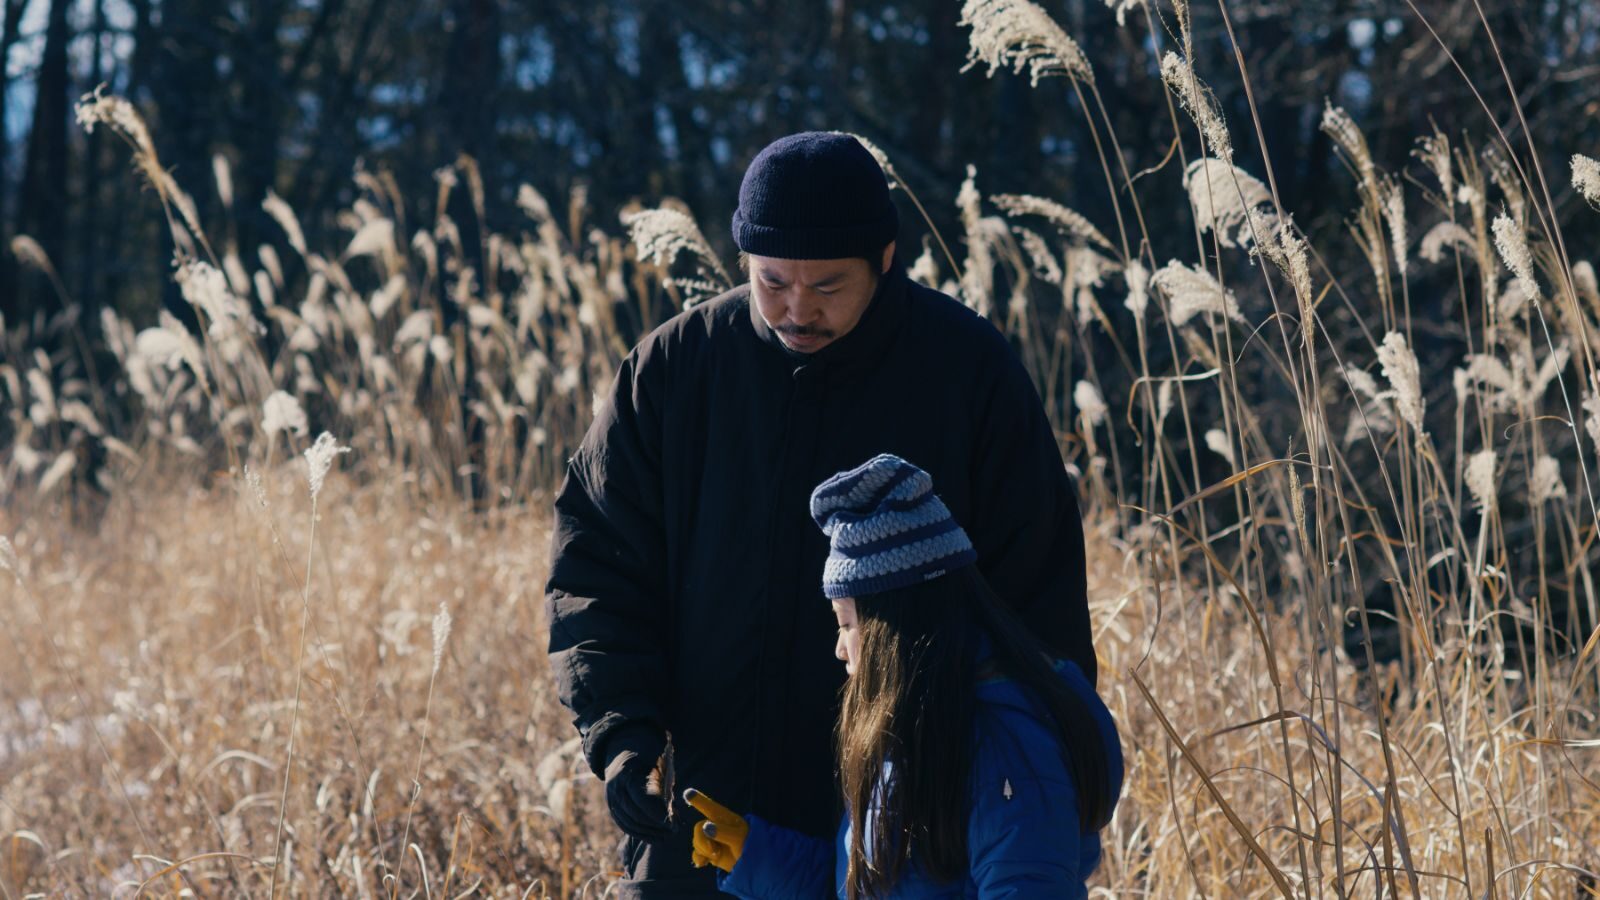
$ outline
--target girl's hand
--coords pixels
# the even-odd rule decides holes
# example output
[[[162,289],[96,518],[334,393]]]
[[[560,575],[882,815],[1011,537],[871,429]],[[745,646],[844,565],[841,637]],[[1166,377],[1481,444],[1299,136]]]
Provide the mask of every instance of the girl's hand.
[[[710,863],[725,872],[731,872],[741,856],[744,843],[749,831],[749,824],[745,819],[693,788],[684,791],[684,800],[708,819],[696,825],[692,834],[693,848],[692,862],[698,868]]]

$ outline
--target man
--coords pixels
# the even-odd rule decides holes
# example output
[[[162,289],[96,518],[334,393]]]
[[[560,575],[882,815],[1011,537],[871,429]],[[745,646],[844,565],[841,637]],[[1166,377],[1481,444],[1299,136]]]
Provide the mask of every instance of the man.
[[[620,367],[612,393],[572,461],[558,498],[549,589],[550,660],[562,701],[573,711],[589,764],[604,780],[610,813],[625,834],[623,898],[717,897],[712,871],[691,868],[691,822],[673,791],[673,780],[790,828],[829,838],[839,822],[831,743],[842,675],[832,655],[834,619],[816,587],[829,546],[808,519],[808,494],[824,478],[879,453],[896,453],[930,472],[956,519],[968,530],[988,580],[1053,650],[1095,677],[1085,586],[1083,536],[1077,503],[1037,392],[1003,336],[954,299],[911,282],[894,257],[898,220],[885,178],[870,154],[849,135],[809,132],[783,138],[763,150],[745,172],[732,237],[748,259],[749,283],[677,316],[646,337]]]

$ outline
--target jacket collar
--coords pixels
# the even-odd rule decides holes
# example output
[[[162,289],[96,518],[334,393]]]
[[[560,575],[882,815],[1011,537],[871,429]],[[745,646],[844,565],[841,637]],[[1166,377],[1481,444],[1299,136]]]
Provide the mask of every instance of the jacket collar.
[[[796,369],[813,366],[834,369],[850,368],[879,358],[903,327],[909,302],[910,282],[902,264],[897,259],[880,280],[877,289],[861,319],[850,332],[815,353],[803,354],[789,350],[761,316],[753,297],[748,300],[750,320],[757,338],[786,360]]]

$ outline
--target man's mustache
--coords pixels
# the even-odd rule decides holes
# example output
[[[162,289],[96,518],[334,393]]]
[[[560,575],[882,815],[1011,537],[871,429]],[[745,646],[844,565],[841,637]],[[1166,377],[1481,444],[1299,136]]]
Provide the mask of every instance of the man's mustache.
[[[774,330],[786,335],[797,337],[833,337],[833,333],[829,330],[810,326],[778,326]]]

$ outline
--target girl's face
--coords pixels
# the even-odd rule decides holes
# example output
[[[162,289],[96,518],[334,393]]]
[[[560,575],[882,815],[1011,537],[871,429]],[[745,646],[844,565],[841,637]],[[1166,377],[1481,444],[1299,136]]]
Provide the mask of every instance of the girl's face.
[[[831,601],[838,625],[838,637],[835,650],[836,657],[845,663],[847,674],[853,676],[856,671],[860,647],[860,635],[856,615],[856,607],[854,597]]]

